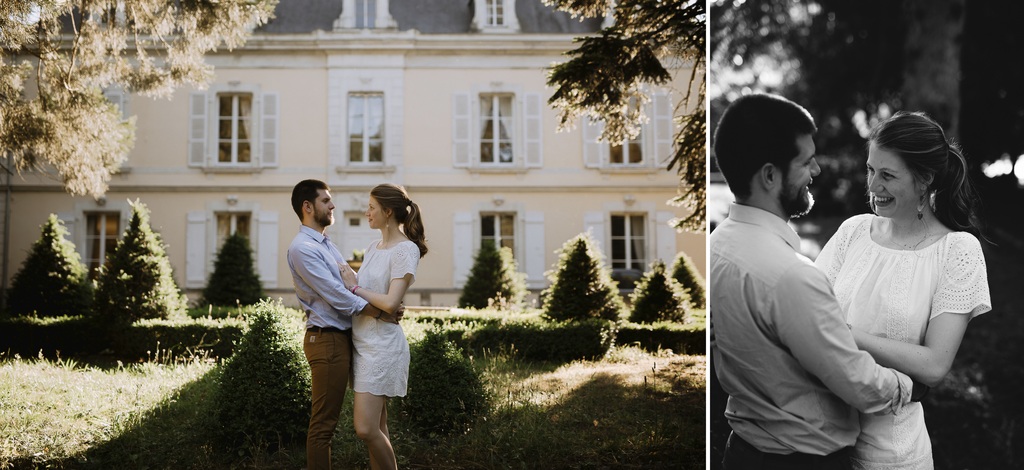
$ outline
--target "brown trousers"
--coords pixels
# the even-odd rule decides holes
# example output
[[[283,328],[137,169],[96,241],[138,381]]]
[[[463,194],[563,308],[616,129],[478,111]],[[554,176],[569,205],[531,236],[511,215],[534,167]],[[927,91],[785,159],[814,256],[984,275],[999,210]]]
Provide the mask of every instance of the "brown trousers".
[[[311,369],[312,385],[312,405],[306,445],[307,449],[307,470],[329,470],[331,466],[331,442],[339,420],[350,374],[352,345],[350,331],[345,332],[308,330],[304,336],[303,350]]]

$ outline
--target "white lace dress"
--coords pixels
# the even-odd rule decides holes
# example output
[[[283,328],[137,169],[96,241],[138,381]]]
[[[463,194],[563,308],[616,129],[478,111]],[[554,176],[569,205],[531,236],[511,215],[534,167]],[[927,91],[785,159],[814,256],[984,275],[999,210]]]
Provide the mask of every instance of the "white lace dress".
[[[826,245],[815,263],[827,275],[848,323],[855,329],[877,336],[922,345],[930,319],[947,312],[975,317],[992,309],[985,262],[979,241],[971,233],[952,232],[933,244],[916,250],[894,250],[877,244],[869,233],[873,214],[862,214],[846,220]],[[930,470],[934,468],[930,441],[920,403],[911,403],[896,415],[860,414],[861,431],[854,449],[853,469]]]
[[[358,392],[367,392],[375,395],[392,397],[406,396],[410,357],[408,341],[400,325],[377,320],[368,315],[355,315],[353,319],[353,391]],[[357,274],[359,288],[380,293],[387,293],[392,279],[400,278],[412,273],[414,282],[420,255],[417,245],[410,241],[403,241],[388,249],[377,249],[378,240],[366,250],[363,262]]]

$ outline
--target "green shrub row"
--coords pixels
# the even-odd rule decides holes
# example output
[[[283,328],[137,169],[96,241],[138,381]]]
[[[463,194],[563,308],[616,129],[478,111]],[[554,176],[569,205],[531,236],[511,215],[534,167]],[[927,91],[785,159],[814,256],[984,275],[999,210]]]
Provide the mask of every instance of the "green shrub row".
[[[18,317],[0,321],[0,352],[33,357],[41,352],[48,357],[84,355],[108,355],[113,359],[131,362],[162,357],[208,353],[214,357],[226,358],[231,355],[236,341],[240,338],[244,322],[237,319],[213,320],[208,319],[190,320],[153,320],[141,321],[121,330],[109,330],[100,326],[91,318],[78,316],[41,319],[30,317]]]
[[[631,323],[621,326],[617,332],[616,345],[636,345],[646,350],[654,352],[660,349],[670,349],[674,352],[681,354],[702,355],[706,353],[706,330],[688,328],[681,325],[667,322],[652,324],[637,324]]]

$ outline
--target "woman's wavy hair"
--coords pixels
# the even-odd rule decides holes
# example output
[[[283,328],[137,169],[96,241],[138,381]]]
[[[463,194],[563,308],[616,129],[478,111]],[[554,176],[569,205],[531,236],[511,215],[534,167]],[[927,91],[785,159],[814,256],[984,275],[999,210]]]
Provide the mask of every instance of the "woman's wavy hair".
[[[425,241],[424,227],[422,221],[421,213],[417,204],[411,201],[405,189],[401,186],[385,183],[372,188],[370,194],[383,208],[392,211],[398,223],[402,224],[404,234],[418,246],[421,258],[429,251]]]
[[[981,225],[978,215],[978,197],[968,173],[967,161],[959,144],[946,138],[943,128],[933,119],[922,112],[908,112],[900,111],[875,126],[869,135],[868,143],[893,152],[901,157],[918,182],[932,181],[926,190],[935,192],[932,208],[938,220],[950,229],[969,232],[981,238]]]

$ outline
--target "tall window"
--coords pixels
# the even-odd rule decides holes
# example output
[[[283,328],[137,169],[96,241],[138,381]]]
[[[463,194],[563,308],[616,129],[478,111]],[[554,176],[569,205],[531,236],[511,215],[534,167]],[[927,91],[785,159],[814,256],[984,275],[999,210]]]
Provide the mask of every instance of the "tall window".
[[[515,217],[515,213],[499,213],[495,214],[482,214],[480,218],[481,222],[481,241],[492,240],[496,248],[507,247],[515,253],[514,233]]]
[[[505,9],[504,0],[486,0],[486,17],[485,24],[488,26],[505,26]]]
[[[249,93],[221,93],[217,95],[219,107],[218,138],[218,163],[226,164],[251,163],[252,129],[252,105],[253,95]]]
[[[376,0],[356,0],[355,4],[356,16],[356,28],[363,29],[371,29],[375,28],[375,21],[377,4]]]
[[[382,93],[354,93],[349,95],[348,110],[349,160],[354,163],[381,163],[383,159],[383,145],[384,115],[383,111],[384,99]]]
[[[611,215],[611,256],[613,269],[633,269],[645,272],[647,263],[646,258],[645,216],[641,214],[629,214],[625,215]]]
[[[251,237],[250,226],[251,228],[251,213],[247,212],[233,212],[229,213],[217,213],[217,251],[221,248],[228,237],[236,233],[239,233],[249,238]]]
[[[613,165],[635,165],[643,163],[642,145],[643,133],[642,131],[635,137],[627,140],[618,145],[611,145],[609,149],[609,163]],[[631,111],[636,109],[636,102],[635,98],[630,98],[628,106]]]
[[[481,127],[480,150],[480,163],[485,164],[507,165],[513,163],[513,151],[512,140],[513,130],[512,95],[490,95],[486,94],[480,96],[480,121]]]
[[[86,260],[88,265],[90,278],[95,278],[97,274],[97,269],[104,264],[107,254],[113,252],[117,242],[120,231],[120,213],[113,212],[111,213],[92,213],[86,214],[87,233],[86,238]]]

